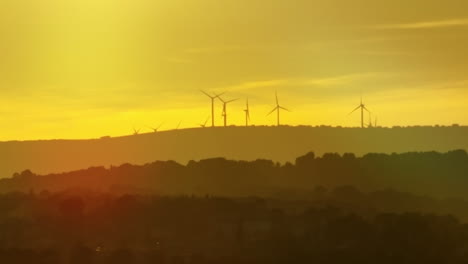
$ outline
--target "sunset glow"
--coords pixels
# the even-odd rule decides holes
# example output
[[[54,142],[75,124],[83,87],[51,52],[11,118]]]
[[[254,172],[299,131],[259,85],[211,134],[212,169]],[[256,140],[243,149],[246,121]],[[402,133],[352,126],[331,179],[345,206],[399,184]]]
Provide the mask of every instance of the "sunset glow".
[[[275,105],[275,90],[282,104],[293,111],[282,115],[283,124],[306,125],[360,126],[359,115],[348,115],[359,103],[361,93],[366,104],[383,126],[468,124],[468,65],[468,29],[467,2],[452,0],[382,1],[296,0],[295,4],[280,0],[114,0],[4,0],[0,5],[0,120],[2,124],[0,140],[67,138],[91,138],[132,134],[133,126],[150,133],[148,126],[156,126],[163,122],[162,130],[173,129],[181,122],[181,128],[198,127],[211,113],[209,99],[199,91],[226,92],[226,99],[241,99],[229,105],[230,125],[244,125],[245,99],[249,98],[253,125],[275,125],[275,115],[266,116]],[[218,125],[222,124],[221,103],[217,102],[215,117]]]

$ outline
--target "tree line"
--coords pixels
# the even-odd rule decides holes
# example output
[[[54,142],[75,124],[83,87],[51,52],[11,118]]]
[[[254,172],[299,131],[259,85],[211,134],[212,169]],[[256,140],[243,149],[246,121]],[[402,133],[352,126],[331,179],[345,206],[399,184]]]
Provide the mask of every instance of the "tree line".
[[[79,190],[70,190],[66,192],[14,193],[0,195],[0,259],[6,263],[127,263],[203,264],[208,263],[326,263],[465,263],[468,259],[468,226],[453,216],[418,212],[387,212],[335,203],[332,195],[320,203],[251,197],[239,198],[181,196],[119,195]]]
[[[174,195],[183,194],[235,196],[255,195],[260,196],[270,196],[279,192],[295,194],[307,192],[318,186],[333,188],[338,186],[351,185],[365,191],[373,191],[387,189],[394,189],[421,195],[426,195],[442,198],[467,198],[465,187],[468,183],[468,153],[464,150],[456,150],[445,153],[431,152],[420,152],[396,154],[383,154],[371,153],[358,158],[352,153],[339,154],[330,152],[319,157],[312,152],[297,158],[295,163],[280,164],[270,160],[238,161],[216,158],[197,161],[191,161],[184,165],[171,161],[159,161],[143,165],[125,164],[108,168],[97,167],[59,174],[37,175],[28,170],[21,173],[16,173],[13,177],[0,180],[0,192],[23,191],[33,190],[37,192],[42,190],[61,191],[71,188],[83,188],[106,191],[146,193]]]

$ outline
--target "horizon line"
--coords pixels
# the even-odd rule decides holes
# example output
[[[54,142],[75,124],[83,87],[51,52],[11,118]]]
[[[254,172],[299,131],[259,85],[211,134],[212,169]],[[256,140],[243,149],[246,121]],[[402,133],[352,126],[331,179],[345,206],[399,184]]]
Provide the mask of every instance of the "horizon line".
[[[230,125],[226,127],[222,126],[208,127],[195,127],[176,128],[164,130],[160,130],[156,132],[146,132],[135,134],[129,134],[110,136],[112,135],[106,135],[98,137],[80,138],[48,138],[26,139],[20,139],[0,140],[0,143],[21,142],[50,141],[78,141],[101,140],[122,138],[152,135],[156,134],[190,130],[203,130],[214,129],[245,128],[245,129],[252,128],[324,128],[347,129],[358,129],[362,130],[373,129],[394,129],[417,128],[468,128],[468,125],[461,124],[443,125],[405,125],[382,126],[362,127],[358,125],[354,126],[326,125],[305,125],[301,124],[297,125],[289,125],[251,125],[247,126],[243,125]]]

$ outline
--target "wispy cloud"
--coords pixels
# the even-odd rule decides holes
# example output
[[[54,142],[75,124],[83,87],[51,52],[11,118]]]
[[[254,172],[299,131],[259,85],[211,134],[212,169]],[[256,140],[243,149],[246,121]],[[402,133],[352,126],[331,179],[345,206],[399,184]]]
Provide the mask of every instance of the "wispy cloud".
[[[427,29],[440,28],[453,27],[468,26],[468,18],[464,18],[462,19],[437,20],[435,21],[426,21],[410,23],[388,24],[379,25],[375,26],[375,28],[382,29]]]
[[[223,89],[234,91],[239,91],[250,90],[260,88],[276,87],[287,84],[289,81],[285,79],[283,80],[280,79],[276,80],[270,80],[258,81],[246,82],[228,87],[226,87]]]
[[[266,80],[246,82],[240,84],[224,87],[216,89],[220,91],[225,90],[239,92],[250,91],[264,88],[287,87],[305,87],[309,86],[318,87],[325,87],[350,84],[369,79],[381,77],[388,75],[390,73],[376,72],[370,72],[366,73],[357,73],[321,78],[302,78],[280,79]]]
[[[216,53],[224,53],[237,51],[244,50],[248,49],[248,47],[232,45],[228,45],[226,46],[219,46],[205,47],[189,48],[184,50],[185,53],[190,54],[197,54]]]
[[[192,60],[180,57],[169,57],[168,56],[167,61],[174,64],[192,64],[193,62]]]
[[[373,78],[383,75],[387,73],[369,72],[367,73],[360,73],[350,74],[332,77],[326,78],[317,78],[313,79],[301,80],[295,84],[299,85],[303,85],[308,86],[308,85],[317,86],[332,86],[337,85],[348,84],[362,80]]]

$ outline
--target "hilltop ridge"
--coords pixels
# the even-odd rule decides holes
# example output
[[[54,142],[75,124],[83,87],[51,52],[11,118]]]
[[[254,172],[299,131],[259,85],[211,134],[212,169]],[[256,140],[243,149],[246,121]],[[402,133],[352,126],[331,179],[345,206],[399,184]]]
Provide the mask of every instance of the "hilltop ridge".
[[[278,127],[225,127],[184,129],[112,138],[108,137],[86,140],[53,140],[0,142],[0,177],[10,177],[13,173],[29,169],[41,174],[67,171],[96,166],[119,165],[125,163],[142,164],[157,160],[173,160],[183,164],[191,160],[197,160],[215,157],[224,157],[229,159],[244,160],[269,159],[280,162],[292,162],[299,156],[311,151],[319,155],[332,152],[341,153],[351,152],[359,156],[368,153],[398,153],[414,151],[435,151],[444,152],[456,149],[468,149],[468,127],[438,127],[370,128],[308,127],[302,126],[297,127],[282,126]]]

